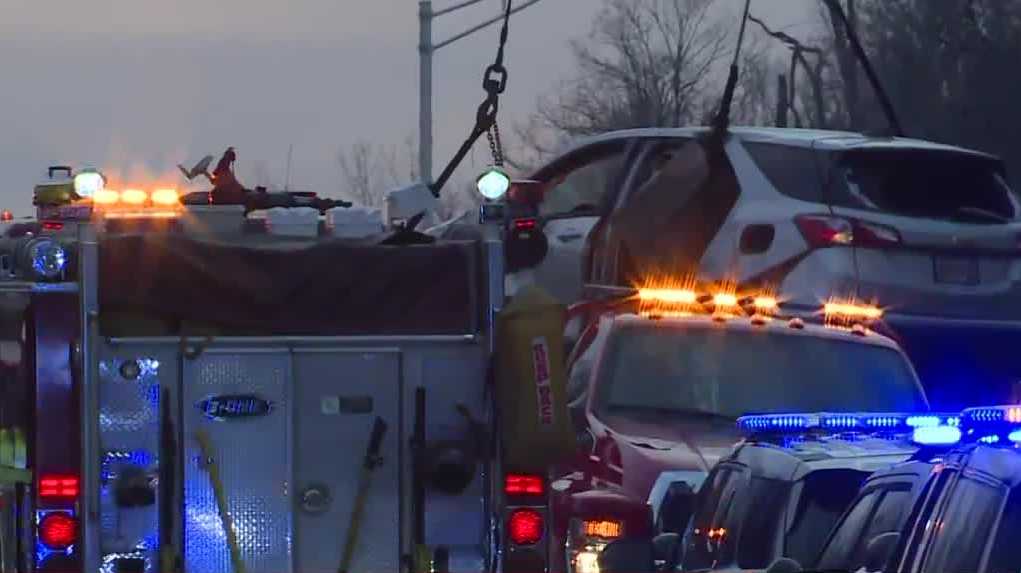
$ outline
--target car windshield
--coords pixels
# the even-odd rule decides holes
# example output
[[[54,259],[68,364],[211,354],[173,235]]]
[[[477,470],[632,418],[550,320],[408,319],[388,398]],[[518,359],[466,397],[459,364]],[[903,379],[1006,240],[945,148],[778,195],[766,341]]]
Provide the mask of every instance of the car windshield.
[[[608,343],[607,360],[598,375],[597,408],[610,413],[664,412],[682,415],[716,415],[731,419],[750,412],[817,411],[910,411],[925,408],[925,402],[904,356],[891,348],[849,340],[780,332],[746,331],[686,326],[682,327],[634,324],[619,328]]]
[[[1006,181],[1001,163],[981,156],[959,153],[919,151],[868,150],[847,153],[839,162],[832,180],[834,199],[837,203],[877,210],[896,215],[971,223],[1001,224],[1018,219],[1021,214],[1017,197]]]

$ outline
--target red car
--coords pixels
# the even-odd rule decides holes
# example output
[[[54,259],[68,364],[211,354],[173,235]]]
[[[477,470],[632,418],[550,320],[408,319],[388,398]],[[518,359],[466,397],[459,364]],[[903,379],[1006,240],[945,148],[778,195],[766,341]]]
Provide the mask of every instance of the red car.
[[[776,300],[764,298],[742,300],[731,294],[700,296],[692,291],[642,291],[625,305],[608,304],[596,310],[569,357],[569,396],[582,447],[574,462],[558,470],[552,484],[552,570],[573,573],[598,573],[597,556],[606,543],[616,538],[683,530],[688,520],[684,510],[711,467],[741,439],[734,421],[743,414],[801,411],[923,411],[929,406],[913,367],[900,347],[889,338],[846,320],[847,316],[877,317],[878,309],[835,304],[826,305],[830,312],[846,315],[838,324],[816,324],[779,316]],[[672,506],[669,512],[676,524],[659,517],[664,503]],[[646,302],[658,298],[668,304],[647,308]]]

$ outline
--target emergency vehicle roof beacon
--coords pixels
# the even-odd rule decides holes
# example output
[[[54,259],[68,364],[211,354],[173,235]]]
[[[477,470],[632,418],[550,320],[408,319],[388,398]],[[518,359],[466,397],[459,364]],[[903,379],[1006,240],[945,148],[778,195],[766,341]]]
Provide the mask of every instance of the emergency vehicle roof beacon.
[[[58,167],[34,190],[38,221],[9,224],[0,240],[0,290],[0,347],[11,345],[21,354],[0,366],[16,382],[0,384],[5,412],[29,412],[28,444],[8,447],[9,429],[0,429],[0,520],[10,506],[22,511],[35,571],[68,573],[176,570],[209,573],[281,573],[291,571],[399,571],[412,554],[411,571],[531,573],[548,569],[548,490],[544,467],[509,467],[535,452],[512,459],[488,440],[512,427],[511,439],[548,448],[553,439],[573,439],[564,399],[563,306],[534,294],[505,305],[503,240],[495,225],[472,237],[399,243],[376,212],[336,213],[347,204],[306,193],[241,189],[240,204],[214,192],[224,177],[210,177],[213,190],[181,194],[166,183],[119,182],[114,190],[98,171]],[[424,184],[391,193],[388,215],[406,222],[436,207],[438,199]],[[485,377],[499,343],[512,367],[500,374],[501,397],[488,392]],[[33,480],[31,504],[9,497],[8,481]],[[6,558],[7,541],[6,519],[0,522],[0,557]],[[448,527],[452,515],[465,527]]]

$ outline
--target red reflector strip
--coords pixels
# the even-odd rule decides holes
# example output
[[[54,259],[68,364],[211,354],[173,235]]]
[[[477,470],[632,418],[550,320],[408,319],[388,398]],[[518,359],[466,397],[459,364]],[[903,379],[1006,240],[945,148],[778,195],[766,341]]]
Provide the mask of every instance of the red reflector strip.
[[[46,221],[42,223],[42,228],[45,230],[62,230],[64,227],[64,223],[60,222],[50,221]]]
[[[505,494],[510,495],[521,495],[536,496],[543,495],[544,491],[544,481],[542,477],[537,475],[517,474],[507,474],[505,478]]]
[[[73,498],[79,496],[79,481],[77,477],[69,476],[43,476],[39,481],[39,496],[43,498]]]
[[[520,230],[527,230],[534,229],[537,225],[537,220],[530,218],[525,219],[518,219],[514,221],[514,225],[515,229]]]

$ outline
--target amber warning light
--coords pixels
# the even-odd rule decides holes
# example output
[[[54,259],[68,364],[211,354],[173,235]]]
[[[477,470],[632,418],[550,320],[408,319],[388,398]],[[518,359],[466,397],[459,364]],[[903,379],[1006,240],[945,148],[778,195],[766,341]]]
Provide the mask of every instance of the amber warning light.
[[[608,539],[619,538],[622,534],[623,530],[623,526],[620,521],[610,520],[587,520],[583,522],[583,535],[590,537],[596,537]]]
[[[92,202],[96,210],[108,217],[143,216],[152,217],[171,217],[176,216],[181,207],[180,196],[176,189],[168,188],[158,188],[150,190],[138,188],[126,188],[122,190],[104,189],[96,191],[92,198]]]
[[[829,302],[824,305],[824,314],[828,317],[851,319],[879,320],[883,315],[883,310],[877,307],[869,305],[861,305],[852,303],[834,302]]]

